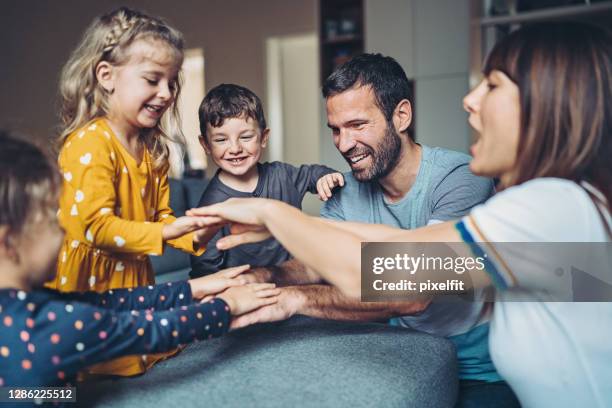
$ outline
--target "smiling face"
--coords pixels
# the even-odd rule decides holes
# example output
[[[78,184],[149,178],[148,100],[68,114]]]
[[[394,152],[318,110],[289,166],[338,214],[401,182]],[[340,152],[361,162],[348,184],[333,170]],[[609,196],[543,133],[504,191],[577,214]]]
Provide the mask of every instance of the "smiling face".
[[[109,107],[108,117],[122,131],[129,135],[136,134],[143,128],[152,128],[156,126],[164,113],[174,102],[176,85],[180,68],[180,59],[170,46],[160,41],[140,39],[135,41],[127,50],[129,58],[125,64],[113,66],[106,62],[102,62],[98,65],[97,72],[98,79],[102,85],[110,94],[108,99]]]
[[[480,134],[475,144],[471,148],[473,159],[470,164],[470,168],[473,173],[483,176],[494,177],[499,177],[503,185],[510,185],[515,167],[519,141],[520,117],[520,97],[518,87],[501,71],[493,70],[484,80],[465,97],[463,102],[465,110],[469,113],[469,124]]]
[[[269,132],[268,128],[261,131],[258,122],[247,116],[247,118],[226,118],[220,126],[214,127],[207,123],[207,135],[200,138],[202,146],[223,172],[238,179],[250,176],[255,169],[267,144]]]
[[[392,124],[388,124],[380,108],[376,105],[374,93],[371,88],[362,86],[328,97],[326,101],[328,126],[331,130],[335,146],[349,164],[355,178],[360,181],[368,181],[384,177],[396,166],[401,150],[401,135],[397,133]]]

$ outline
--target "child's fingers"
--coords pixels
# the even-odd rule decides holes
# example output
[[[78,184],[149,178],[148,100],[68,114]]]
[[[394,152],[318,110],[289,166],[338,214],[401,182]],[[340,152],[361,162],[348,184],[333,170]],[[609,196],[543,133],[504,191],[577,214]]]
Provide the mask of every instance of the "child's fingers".
[[[278,296],[273,296],[275,297],[271,297],[261,298],[257,299],[257,303],[258,307],[268,306],[269,305],[274,304],[278,302]]]
[[[255,293],[255,295],[259,298],[266,298],[274,296],[278,296],[281,292],[280,288],[273,288],[275,289],[270,289],[260,290]]]
[[[201,303],[205,303],[213,299],[215,297],[212,295],[208,295],[204,297],[203,297],[200,302]]]
[[[273,289],[277,286],[273,283],[251,283],[253,284],[248,284],[248,287],[254,291],[257,291],[269,289]]]
[[[207,216],[203,217],[197,217],[202,220],[206,226],[211,226],[225,223],[225,219],[224,221],[221,217],[215,216]]]
[[[219,214],[220,206],[219,204],[214,204],[212,205],[203,207],[195,208],[190,209],[186,211],[186,215],[191,216],[216,216]]]
[[[328,177],[325,177],[323,180],[322,187],[325,197],[325,199],[331,197],[331,190],[329,187],[329,181]]]
[[[319,179],[317,182],[316,187],[317,185],[317,193],[319,197],[322,201],[325,201],[325,198],[322,187],[322,180],[324,179]]]
[[[338,185],[342,187],[344,186],[344,178],[342,174],[340,173],[336,173],[332,175],[337,184]]]
[[[250,265],[248,264],[244,264],[246,265],[235,266],[237,267],[232,267],[227,269],[222,272],[223,276],[227,278],[233,278],[250,269]]]
[[[333,194],[333,190],[336,185],[335,181],[331,175],[328,179],[327,177],[327,182],[329,194],[329,196],[327,197],[331,198]]]
[[[223,281],[226,287],[226,288],[231,287],[238,286],[242,286],[246,284],[247,284],[247,280],[240,278],[235,278],[231,279],[226,279]]]

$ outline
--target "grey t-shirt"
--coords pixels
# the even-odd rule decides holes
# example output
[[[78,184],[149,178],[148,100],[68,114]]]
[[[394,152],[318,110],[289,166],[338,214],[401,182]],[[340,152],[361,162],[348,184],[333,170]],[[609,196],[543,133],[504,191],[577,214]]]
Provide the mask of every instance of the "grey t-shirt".
[[[494,192],[494,185],[491,179],[475,176],[469,169],[470,156],[441,148],[422,145],[422,157],[416,180],[406,196],[396,203],[388,203],[378,182],[359,182],[349,173],[344,174],[345,186],[334,194],[321,210],[321,216],[325,218],[368,223],[384,224],[404,229],[412,229],[438,222],[458,220],[469,212],[471,208],[486,201]],[[391,323],[450,338],[456,344],[460,366],[460,378],[488,381],[496,381],[500,379],[493,366],[488,351],[488,321],[483,302],[433,301],[425,311],[417,316],[405,316],[392,319]]]
[[[280,200],[300,209],[303,198],[306,192],[316,193],[316,183],[320,177],[336,171],[322,165],[304,165],[297,167],[281,162],[270,162],[268,163],[258,163],[258,170],[259,174],[257,186],[253,192],[244,192],[238,191],[222,183],[219,177],[219,171],[211,180],[199,201],[199,206],[205,206],[221,202],[233,197],[260,197]],[[228,267],[249,264],[253,267],[262,266],[277,265],[289,259],[290,255],[275,239],[271,238],[259,243],[247,244],[225,251],[216,250],[216,241],[222,237],[229,235],[229,230],[226,226],[210,240],[206,247],[206,252],[200,256],[191,256],[191,277],[197,277],[209,274]]]
[[[414,184],[407,194],[398,202],[390,203],[385,200],[381,186],[376,182],[358,182],[350,172],[345,174],[345,186],[336,192],[332,198],[326,202],[321,211],[321,216],[327,218],[389,225],[405,229],[414,229],[436,221],[457,220],[469,212],[472,207],[485,201],[495,190],[491,179],[475,176],[469,169],[470,156],[441,148],[422,145],[422,155],[420,167]]]

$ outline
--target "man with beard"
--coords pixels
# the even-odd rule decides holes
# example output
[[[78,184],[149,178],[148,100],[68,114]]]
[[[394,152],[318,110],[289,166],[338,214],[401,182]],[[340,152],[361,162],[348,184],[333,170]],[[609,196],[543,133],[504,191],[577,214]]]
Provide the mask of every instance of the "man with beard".
[[[449,150],[416,143],[410,131],[412,120],[412,97],[408,80],[401,66],[392,58],[376,54],[363,54],[338,67],[323,84],[323,95],[326,99],[327,119],[335,145],[352,169],[345,176],[345,186],[334,193],[321,211],[321,217],[337,220],[382,224],[408,229],[460,218],[468,213],[472,207],[485,201],[495,191],[492,180],[473,175],[468,168],[470,156]],[[237,327],[255,322],[282,320],[298,314],[327,319],[360,321],[392,319],[390,323],[449,338],[457,348],[461,386],[459,406],[517,406],[512,392],[498,375],[490,359],[488,348],[488,310],[484,301],[383,302],[364,303],[347,298],[335,288],[318,282],[316,276],[297,261],[291,260],[278,267],[256,268],[250,276],[256,281],[272,281],[284,286],[278,302],[235,320],[233,324]],[[365,241],[376,241],[376,237],[363,235],[358,226],[349,224],[345,226]],[[476,293],[476,299],[484,299],[483,293]]]

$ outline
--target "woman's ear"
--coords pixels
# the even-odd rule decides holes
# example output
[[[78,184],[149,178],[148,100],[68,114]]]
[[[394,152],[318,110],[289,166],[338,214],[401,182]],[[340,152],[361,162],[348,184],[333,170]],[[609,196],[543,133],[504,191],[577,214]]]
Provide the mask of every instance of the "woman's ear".
[[[266,147],[269,139],[270,130],[271,129],[267,128],[263,130],[261,137],[261,147],[264,148]]]
[[[402,133],[407,131],[411,124],[413,118],[411,102],[406,99],[404,99],[399,102],[395,109],[393,117],[394,123],[398,133]]]
[[[112,93],[114,90],[114,68],[109,62],[105,61],[102,61],[97,64],[95,71],[97,82],[109,93]]]

